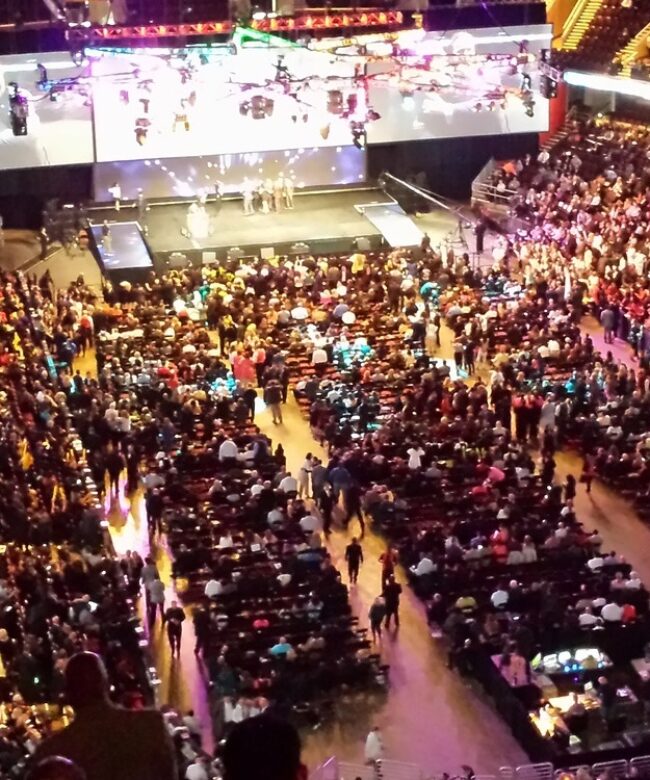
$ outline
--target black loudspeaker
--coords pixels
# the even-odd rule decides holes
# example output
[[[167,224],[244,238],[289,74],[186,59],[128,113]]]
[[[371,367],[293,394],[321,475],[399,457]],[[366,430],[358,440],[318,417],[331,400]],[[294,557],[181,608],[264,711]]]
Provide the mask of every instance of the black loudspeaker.
[[[540,78],[540,92],[543,97],[549,99],[557,97],[557,82],[548,76],[542,75]]]

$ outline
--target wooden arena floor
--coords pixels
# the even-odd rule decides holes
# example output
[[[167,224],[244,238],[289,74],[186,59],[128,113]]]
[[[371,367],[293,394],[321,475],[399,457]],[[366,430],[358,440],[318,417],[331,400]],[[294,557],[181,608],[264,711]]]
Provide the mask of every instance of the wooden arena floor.
[[[382,700],[367,701],[362,698],[339,703],[340,720],[332,727],[326,727],[305,735],[305,759],[312,768],[331,755],[349,761],[362,763],[364,738],[371,726],[380,725],[386,745],[386,758],[421,764],[426,776],[446,771],[459,772],[461,764],[470,764],[476,772],[494,774],[502,765],[524,763],[528,760],[510,732],[477,687],[447,669],[445,653],[440,641],[430,637],[421,602],[405,587],[401,610],[401,629],[384,637],[380,650],[390,668],[390,690]],[[587,528],[599,528],[607,549],[615,549],[631,561],[645,582],[650,582],[650,533],[624,500],[596,481],[590,497],[579,487],[576,513]],[[159,703],[194,710],[204,729],[204,744],[209,750],[213,745],[203,666],[193,653],[194,639],[189,615],[184,627],[181,660],[172,661],[159,622],[153,630],[152,641],[160,680]],[[142,495],[139,491],[131,502],[123,498],[107,507],[113,541],[118,553],[137,548],[143,555],[149,550]],[[262,412],[257,420],[262,430],[284,446],[290,468],[296,472],[306,452],[320,452],[296,406],[290,402],[285,412],[283,426],[273,426],[267,412]],[[371,531],[363,541],[365,558],[358,585],[351,590],[351,602],[363,625],[367,625],[368,608],[380,589],[380,569],[378,559],[386,544]],[[333,533],[329,546],[335,562],[343,572],[342,555],[349,538],[358,531],[353,525],[348,532]],[[580,461],[574,454],[561,454],[558,458],[558,476],[580,473]],[[173,598],[168,551],[162,545],[153,550],[164,578],[169,586],[169,599]],[[443,331],[442,357],[451,357],[449,331]],[[585,329],[593,333],[598,347],[602,344],[596,323],[586,320]],[[93,371],[93,358],[89,352],[80,368]],[[617,356],[629,360],[629,351],[621,344]]]

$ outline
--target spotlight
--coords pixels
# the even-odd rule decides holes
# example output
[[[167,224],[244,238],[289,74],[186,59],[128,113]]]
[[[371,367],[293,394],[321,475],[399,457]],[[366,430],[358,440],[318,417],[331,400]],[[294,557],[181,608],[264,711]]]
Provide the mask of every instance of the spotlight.
[[[330,126],[331,125],[327,124],[320,129],[320,134],[323,139],[323,140],[327,140],[330,134]]]

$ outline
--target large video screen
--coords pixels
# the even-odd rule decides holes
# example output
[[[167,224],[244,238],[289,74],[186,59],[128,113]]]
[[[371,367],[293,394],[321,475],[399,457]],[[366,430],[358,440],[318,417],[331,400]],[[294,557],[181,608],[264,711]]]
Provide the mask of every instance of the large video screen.
[[[127,55],[100,57],[92,65],[97,161],[241,153],[346,145],[351,141],[349,122],[327,111],[329,93],[339,75],[349,83],[354,67],[346,60],[339,62],[303,48],[289,49],[246,49],[234,55],[226,49],[209,50],[204,53],[192,52],[187,56]]]
[[[233,39],[232,45],[197,46],[186,49],[89,50],[82,68],[74,66],[68,53],[0,57],[0,169],[95,162],[156,160],[344,147],[449,137],[545,131],[548,127],[548,102],[539,92],[540,50],[550,47],[551,27],[547,25],[440,32],[413,30],[278,45],[278,38],[265,43]],[[27,112],[24,134],[17,135],[10,120],[11,98],[18,93]]]
[[[0,61],[0,169],[91,163],[94,159],[93,147],[91,98],[90,89],[76,81],[83,71],[74,65],[68,53],[1,56]],[[16,90],[27,106],[26,135],[14,135],[10,118],[10,97]],[[51,89],[55,80],[59,88]]]
[[[368,64],[369,103],[381,118],[367,126],[368,142],[374,144],[452,137],[517,133],[544,132],[548,130],[549,114],[548,100],[541,96],[539,88],[539,64],[541,50],[550,48],[552,33],[550,24],[442,32],[411,31],[403,34],[403,46],[409,55],[397,58],[385,58]]]
[[[145,198],[154,199],[197,197],[202,194],[213,195],[217,186],[221,195],[239,194],[247,181],[255,187],[269,179],[274,181],[280,176],[292,179],[297,190],[313,187],[352,185],[362,183],[366,177],[365,152],[353,146],[319,148],[286,150],[277,152],[255,152],[230,155],[148,159],[144,160],[98,163],[94,168],[94,198],[99,202],[112,200],[111,191],[117,183],[124,199],[136,199],[140,188]]]

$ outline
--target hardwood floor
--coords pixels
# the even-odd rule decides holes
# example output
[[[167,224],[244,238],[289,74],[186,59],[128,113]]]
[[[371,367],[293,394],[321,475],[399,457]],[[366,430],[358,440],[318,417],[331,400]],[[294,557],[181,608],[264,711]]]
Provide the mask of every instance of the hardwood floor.
[[[362,762],[364,738],[371,727],[378,724],[383,731],[387,758],[420,764],[427,774],[459,771],[461,764],[470,764],[477,772],[495,774],[500,766],[527,763],[527,758],[480,690],[446,668],[446,658],[439,641],[430,637],[421,602],[405,586],[402,601],[400,629],[384,636],[379,650],[390,667],[390,689],[384,697],[349,697],[337,703],[337,723],[305,735],[305,761],[313,768],[332,754],[346,761]],[[587,528],[599,528],[607,548],[617,550],[632,563],[646,583],[650,581],[650,530],[642,524],[627,502],[596,481],[591,497],[580,487],[576,501],[578,516]],[[159,625],[154,626],[151,641],[160,680],[159,703],[194,710],[204,729],[204,746],[210,750],[213,745],[203,666],[193,653],[194,639],[189,612],[184,627],[181,658],[173,662]],[[257,421],[263,431],[285,448],[289,468],[296,473],[306,452],[321,453],[296,405],[290,401],[285,409],[283,426],[274,426],[267,411],[260,412]],[[108,513],[112,538],[118,554],[134,548],[144,554],[149,550],[142,495],[139,491],[130,503],[123,498],[110,506]],[[351,587],[351,604],[365,626],[369,605],[380,590],[379,557],[386,544],[370,530],[363,541],[365,559],[357,586]],[[328,545],[336,565],[345,572],[342,558],[345,546],[357,529],[353,527],[348,533],[334,532]],[[169,555],[163,544],[153,551],[168,589],[168,599],[173,598]],[[581,462],[573,453],[561,453],[558,457],[558,477],[580,473]],[[443,332],[442,357],[451,357],[449,332]],[[584,329],[594,333],[596,342],[600,338],[595,323],[587,321]],[[615,351],[629,361],[629,352],[620,344]]]

